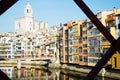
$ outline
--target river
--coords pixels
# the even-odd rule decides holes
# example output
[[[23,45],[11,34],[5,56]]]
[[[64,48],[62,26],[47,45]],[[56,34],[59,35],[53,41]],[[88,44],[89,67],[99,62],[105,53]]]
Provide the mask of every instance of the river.
[[[87,74],[76,72],[67,70],[53,69],[47,69],[46,67],[42,67],[38,69],[34,68],[29,69],[23,68],[22,68],[18,70],[16,68],[10,67],[0,67],[0,69],[6,73],[11,79],[12,80],[83,80]],[[104,78],[100,77],[96,77],[95,80],[118,80],[116,79]]]

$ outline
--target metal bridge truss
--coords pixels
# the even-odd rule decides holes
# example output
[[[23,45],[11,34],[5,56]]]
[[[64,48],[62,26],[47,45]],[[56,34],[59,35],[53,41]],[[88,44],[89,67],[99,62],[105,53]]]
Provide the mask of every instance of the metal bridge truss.
[[[80,9],[81,7],[81,9],[87,16],[92,22],[99,30],[111,44],[111,46],[105,54],[101,59],[90,72],[87,76],[86,79],[87,80],[92,80],[96,77],[99,72],[107,62],[112,56],[116,51],[120,52],[120,36],[117,40],[115,39],[114,38],[107,30],[103,25],[96,17],[93,13],[82,0],[74,0],[76,4],[77,4]],[[19,0],[0,0],[0,15],[3,13],[15,3]],[[0,79],[3,80],[10,80],[9,77],[7,77],[0,69]]]

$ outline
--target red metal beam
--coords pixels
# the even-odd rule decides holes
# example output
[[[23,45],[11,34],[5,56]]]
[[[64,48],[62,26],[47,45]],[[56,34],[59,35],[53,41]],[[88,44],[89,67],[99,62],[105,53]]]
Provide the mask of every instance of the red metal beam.
[[[0,3],[0,15],[1,15],[14,4],[19,0],[1,0]],[[10,80],[10,78],[4,73],[0,70],[0,80]]]
[[[114,38],[107,30],[103,25],[96,17],[92,12],[82,0],[74,0],[75,2],[83,11],[88,17],[95,25],[106,38],[107,40],[108,38],[108,40],[111,44],[112,45],[109,49],[101,59],[90,72],[86,78],[86,80],[92,80],[96,77],[99,72],[104,66],[107,62],[112,56],[116,51],[117,50],[119,50],[120,53],[120,46],[119,48],[120,44],[120,38],[119,36],[118,40],[115,40]]]
[[[1,0],[0,3],[0,16],[2,14],[14,4],[19,0]]]
[[[0,70],[0,80],[11,80],[7,75]]]

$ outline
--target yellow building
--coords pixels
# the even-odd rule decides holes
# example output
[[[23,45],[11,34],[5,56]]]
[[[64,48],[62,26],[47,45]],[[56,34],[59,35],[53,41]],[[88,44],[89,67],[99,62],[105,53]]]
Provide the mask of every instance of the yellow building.
[[[106,16],[108,17],[105,19],[106,23],[106,27],[107,29],[111,34],[114,38],[116,38],[116,34],[115,25],[115,15],[116,14],[112,13]],[[103,53],[105,54],[108,49],[109,49],[111,44],[110,43],[103,35],[102,40],[102,45]],[[108,65],[112,65],[111,64],[112,57],[108,62],[107,66]]]
[[[120,31],[120,9],[117,10],[116,8],[116,10],[115,13],[114,13],[112,18],[113,20],[111,21],[109,20],[109,22],[111,22],[112,23],[113,22],[115,27],[116,26],[115,29],[112,28],[113,30],[111,30],[111,32],[115,38],[116,37],[116,39],[120,36],[119,30]],[[120,69],[120,53],[116,51],[116,53],[112,56],[112,58],[111,58],[111,64],[112,64],[112,67],[113,69]],[[117,29],[115,30],[115,29]],[[116,15],[116,16],[115,15]],[[116,17],[116,18],[115,17]],[[114,33],[114,34],[113,34]]]
[[[114,9],[113,11],[114,12],[106,16],[108,17],[105,19],[106,23],[106,27],[111,34],[116,40],[118,35],[117,32],[119,28],[118,29],[119,24],[118,26],[119,23],[118,23],[120,20],[119,21],[117,17],[119,16],[118,15],[116,16],[115,17],[116,13]],[[120,62],[119,64],[120,60],[119,57],[120,59],[120,55],[116,50],[116,54],[115,52],[114,54],[108,62],[107,66],[108,65],[112,65],[110,66],[114,69],[120,69]],[[102,43],[103,53],[104,53],[109,49],[111,45],[110,42],[107,42],[109,41],[104,38],[106,37],[102,37]]]
[[[0,45],[0,54],[1,52],[0,57],[5,58],[7,58],[7,54],[5,50],[7,47],[5,45],[1,44]]]

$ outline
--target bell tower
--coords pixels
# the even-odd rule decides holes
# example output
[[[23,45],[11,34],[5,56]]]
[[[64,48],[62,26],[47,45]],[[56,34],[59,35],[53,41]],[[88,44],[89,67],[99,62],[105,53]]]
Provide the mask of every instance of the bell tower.
[[[25,8],[24,11],[25,17],[33,17],[33,11],[31,5],[28,3]]]

